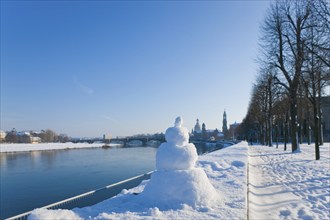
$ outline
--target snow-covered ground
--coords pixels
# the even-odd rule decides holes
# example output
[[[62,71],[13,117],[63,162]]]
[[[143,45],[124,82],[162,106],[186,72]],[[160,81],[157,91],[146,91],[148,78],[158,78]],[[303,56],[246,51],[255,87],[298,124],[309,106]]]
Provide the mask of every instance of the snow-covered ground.
[[[250,219],[302,219],[306,220],[315,219],[330,219],[330,144],[327,143],[320,147],[321,155],[321,160],[315,161],[314,145],[302,145],[300,153],[291,153],[290,145],[285,153],[282,146],[277,147],[253,146],[249,146],[249,215]]]
[[[314,157],[314,146],[302,145],[300,153],[284,152],[281,144],[278,148],[255,145],[249,147],[245,141],[209,154],[200,156],[196,165],[205,171],[212,185],[221,196],[223,201],[210,207],[196,208],[183,204],[167,209],[156,207],[151,201],[141,201],[138,194],[142,192],[148,181],[144,181],[140,186],[132,189],[124,190],[117,196],[90,207],[70,210],[53,210],[35,209],[28,219],[33,219],[262,219],[302,219],[306,220],[313,219],[330,219],[330,144],[326,143],[321,148],[321,160],[315,161]]]
[[[0,153],[17,152],[31,151],[48,150],[72,149],[79,148],[88,148],[101,147],[105,144],[103,143],[95,143],[91,144],[87,143],[75,143],[70,142],[66,143],[50,143],[30,144],[7,144],[1,143],[0,146]],[[121,146],[118,144],[112,144],[111,142],[110,146]]]
[[[37,209],[28,217],[30,219],[245,219],[247,215],[246,206],[246,199],[247,189],[246,185],[247,155],[248,147],[246,142],[205,155],[199,156],[199,160],[197,166],[203,169],[206,173],[211,183],[224,201],[217,204],[212,204],[212,207],[194,208],[184,203],[170,209],[164,209],[157,207],[150,201],[141,200],[139,195],[134,195],[142,192],[145,186],[150,181],[145,181],[139,186],[135,188],[127,190],[123,190],[122,193],[115,197],[104,201],[91,207],[87,207],[70,211],[66,210],[49,210]]]

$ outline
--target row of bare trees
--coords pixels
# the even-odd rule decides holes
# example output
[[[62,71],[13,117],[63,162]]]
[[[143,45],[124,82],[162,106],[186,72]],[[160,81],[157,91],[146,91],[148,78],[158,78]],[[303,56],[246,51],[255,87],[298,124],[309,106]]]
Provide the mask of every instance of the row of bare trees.
[[[321,99],[325,92],[329,89],[330,83],[330,15],[329,2],[325,0],[280,0],[272,3],[261,28],[260,53],[258,60],[260,67],[257,80],[254,86],[247,115],[240,127],[241,136],[251,139],[258,139],[261,143],[272,146],[274,137],[278,141],[281,136],[285,144],[285,151],[287,142],[291,140],[292,152],[299,150],[299,144],[303,139],[304,135],[310,143],[312,132],[314,137],[316,161],[320,158],[319,146],[322,142],[321,107]]]
[[[27,132],[17,132],[14,128],[6,134],[4,141],[4,142],[11,143],[30,143],[31,141],[31,137],[36,137],[40,138],[40,141],[45,143],[56,142],[68,142],[70,139],[67,135],[63,134],[58,135],[57,133],[50,129],[44,130],[40,132],[33,132],[35,131]]]

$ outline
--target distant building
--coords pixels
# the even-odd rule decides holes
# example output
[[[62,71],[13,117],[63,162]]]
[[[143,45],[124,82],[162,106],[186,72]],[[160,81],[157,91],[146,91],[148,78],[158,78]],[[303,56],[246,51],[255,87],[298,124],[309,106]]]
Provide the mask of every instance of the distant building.
[[[205,123],[202,123],[202,133],[205,133],[206,131],[206,127]]]
[[[199,123],[199,119],[197,119],[196,122],[196,124],[194,128],[194,132],[200,133],[201,131],[201,127]]]
[[[234,139],[235,140],[237,136],[237,132],[236,131],[238,127],[238,126],[241,124],[236,122],[232,124],[231,123],[229,130],[229,134],[230,138]]]
[[[225,135],[228,131],[227,122],[227,117],[225,109],[224,111],[223,115],[223,119],[222,123],[223,121],[222,125],[223,123],[222,130],[222,131]]]
[[[18,140],[19,143],[31,143],[31,136],[30,132],[25,131],[21,131],[16,133]]]
[[[239,123],[237,123],[231,124],[229,129],[228,130],[227,121],[227,115],[225,110],[224,109],[222,124],[222,132],[220,132],[217,128],[215,129],[207,129],[205,123],[202,123],[202,128],[200,125],[199,119],[196,120],[196,124],[195,125],[193,130],[192,128],[191,136],[195,139],[215,141],[218,140],[230,139],[228,138],[236,139],[236,130],[239,125]]]
[[[40,137],[36,137],[32,136],[31,138],[30,136],[30,143],[41,143],[41,138]]]
[[[31,135],[35,133],[36,132],[21,131],[16,133],[18,140],[19,143],[41,143],[41,139],[42,138],[38,137]]]
[[[0,131],[0,142],[4,142],[6,137],[6,132],[1,130]]]
[[[206,129],[206,127],[205,123],[202,123],[202,129],[199,123],[199,119],[197,119],[196,122],[195,129],[192,130],[192,134],[191,134],[195,139],[208,140],[213,141],[217,140],[221,140],[225,138],[224,137],[223,133],[219,132],[219,130],[217,129]]]
[[[323,130],[323,138],[324,142],[330,142],[330,96],[325,96],[327,97],[322,97],[321,100],[322,120]]]

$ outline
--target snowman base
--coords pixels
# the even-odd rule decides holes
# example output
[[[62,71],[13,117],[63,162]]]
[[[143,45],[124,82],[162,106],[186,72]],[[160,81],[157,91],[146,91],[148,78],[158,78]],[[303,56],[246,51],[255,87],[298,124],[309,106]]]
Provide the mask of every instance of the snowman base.
[[[150,202],[155,206],[161,209],[177,209],[181,208],[183,204],[189,205],[194,208],[200,208],[211,207],[217,204],[221,201],[217,192],[211,184],[204,171],[200,168],[193,168],[188,170],[169,170],[157,171],[153,173],[150,180],[146,186],[142,194],[139,194],[145,199]]]

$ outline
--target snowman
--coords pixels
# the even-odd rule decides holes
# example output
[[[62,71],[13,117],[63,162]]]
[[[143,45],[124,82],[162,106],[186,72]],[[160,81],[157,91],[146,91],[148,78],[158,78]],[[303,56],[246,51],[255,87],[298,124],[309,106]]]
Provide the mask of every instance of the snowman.
[[[209,207],[220,201],[218,193],[211,184],[203,169],[195,167],[198,159],[197,151],[193,143],[189,143],[189,134],[188,129],[182,126],[183,122],[182,117],[177,117],[174,126],[167,129],[165,133],[165,138],[166,142],[161,144],[156,155],[156,170],[152,175],[150,180],[145,187],[144,191],[139,195],[147,201],[152,202],[153,205],[161,209],[177,209],[181,207],[185,204],[195,208],[202,208]]]
[[[181,117],[177,117],[175,121],[175,126],[167,129],[165,133],[165,137],[166,143],[163,143],[159,148],[156,155],[156,167],[157,171],[183,170],[192,169],[195,165],[198,159],[197,151],[194,145],[189,143],[189,134],[187,128],[181,126],[183,122]]]

